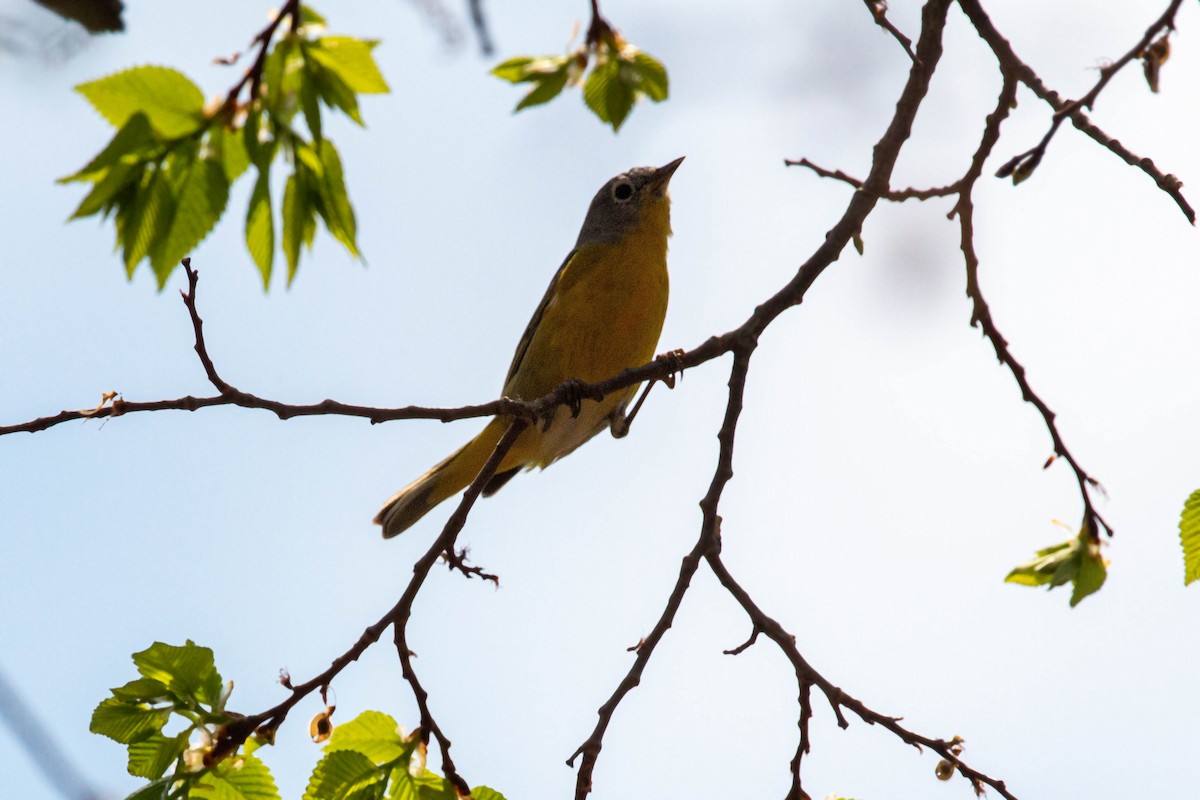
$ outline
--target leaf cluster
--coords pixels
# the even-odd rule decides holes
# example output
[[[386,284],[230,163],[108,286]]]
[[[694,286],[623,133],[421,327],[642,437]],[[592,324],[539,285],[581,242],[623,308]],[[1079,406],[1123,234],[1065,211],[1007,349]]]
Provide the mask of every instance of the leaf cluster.
[[[225,708],[234,684],[224,683],[216,669],[212,650],[187,641],[182,647],[156,643],[132,657],[140,676],[116,689],[93,712],[90,730],[127,746],[129,774],[149,780],[125,800],[279,800],[280,796],[268,766],[253,753],[268,739],[254,736],[238,752],[219,760],[213,758],[214,744],[221,739],[224,728],[243,717]],[[451,782],[426,768],[426,747],[418,731],[408,735],[389,715],[367,710],[351,721],[334,729],[311,776],[303,800],[459,800]],[[474,800],[505,800],[502,794],[486,786],[471,790]]]
[[[1107,561],[1101,554],[1099,541],[1088,528],[1084,527],[1076,536],[1068,540],[1037,551],[1034,558],[1013,568],[1005,578],[1006,582],[1029,586],[1047,585],[1051,589],[1070,583],[1074,585],[1069,606],[1074,607],[1083,599],[1101,588],[1107,577]]]
[[[128,747],[128,773],[151,781],[130,795],[128,800],[180,800],[184,798],[228,798],[232,800],[278,800],[279,795],[268,768],[252,754],[253,744],[234,757],[217,764],[208,763],[207,755],[223,727],[235,721],[238,715],[224,709],[233,685],[223,683],[215,665],[212,651],[188,641],[182,647],[158,643],[132,656],[140,677],[111,690],[112,694],[95,708],[89,729]]]
[[[418,730],[409,735],[392,717],[377,711],[365,711],[353,720],[334,729],[324,754],[311,775],[303,800],[459,800],[453,783],[425,768],[426,749]],[[504,800],[503,794],[487,787],[476,787],[471,790],[473,800]]]
[[[362,127],[358,96],[390,91],[371,54],[377,41],[323,35],[326,21],[308,7],[297,6],[292,26],[272,44],[270,36],[260,37],[261,56],[242,82],[225,99],[206,104],[199,86],[177,70],[156,66],[136,67],[75,87],[117,131],[107,146],[80,170],[59,180],[92,185],[71,219],[99,215],[115,218],[116,240],[130,278],[141,261],[148,260],[161,289],[182,258],[206,237],[226,210],[231,185],[253,167],[256,177],[245,222],[246,245],[267,288],[273,271],[277,226],[272,199],[271,166],[279,159],[291,166],[280,203],[281,241],[291,283],[297,271],[302,244],[311,248],[318,219],[352,256],[359,257],[355,215],[348,196],[340,156],[332,141],[324,136],[322,107],[342,112]],[[244,86],[250,86],[248,99],[239,99]],[[307,135],[295,125],[301,115]]]
[[[584,45],[564,55],[528,56],[516,57],[503,62],[490,71],[492,75],[515,84],[527,83],[532,86],[515,108],[513,113],[549,102],[569,86],[582,85],[584,102],[600,120],[610,125],[615,133],[625,121],[637,100],[644,97],[656,103],[665,100],[669,93],[669,81],[666,69],[660,61],[625,40],[614,30],[606,26],[604,35],[589,39]]]

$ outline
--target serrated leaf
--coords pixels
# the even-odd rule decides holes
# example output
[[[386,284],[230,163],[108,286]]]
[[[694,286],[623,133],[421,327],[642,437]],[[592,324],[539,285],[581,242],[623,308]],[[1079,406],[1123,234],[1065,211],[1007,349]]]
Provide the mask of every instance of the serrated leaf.
[[[622,52],[622,58],[630,63],[639,79],[635,89],[648,97],[654,102],[660,102],[668,98],[669,90],[669,79],[665,66],[658,60],[646,53],[635,48],[630,47],[627,52]]]
[[[387,714],[369,710],[363,712],[352,720],[337,726],[325,748],[325,753],[341,750],[352,750],[360,753],[376,764],[384,764],[410,755],[419,741],[414,737],[407,741],[402,735],[396,720]]]
[[[1200,579],[1200,488],[1191,494],[1185,502],[1181,515],[1179,525],[1181,545],[1184,553],[1185,573],[1185,586]]]
[[[144,113],[155,132],[164,138],[175,139],[197,130],[204,122],[204,97],[202,91],[186,76],[174,69],[156,66],[140,66],[74,87],[113,125],[121,128],[134,113]]]
[[[84,198],[69,219],[77,219],[108,211],[113,205],[117,197],[141,180],[145,167],[141,164],[117,163],[106,171],[101,179],[94,184],[92,189]]]
[[[88,728],[92,733],[103,735],[123,744],[130,744],[141,740],[160,732],[170,716],[171,710],[167,708],[156,709],[142,703],[134,703],[111,696],[102,701],[94,711]]]
[[[197,646],[189,639],[183,646],[174,646],[158,642],[143,651],[133,654],[133,662],[142,676],[161,681],[174,696],[181,698],[192,698],[209,706],[216,702],[222,687],[221,678],[215,667],[213,652],[210,648]]]
[[[204,800],[279,800],[280,796],[272,775],[264,763],[254,755],[240,755],[221,762],[218,766],[191,787],[188,797]]]
[[[123,248],[123,255],[127,276],[131,278],[138,263],[148,255],[166,233],[167,222],[174,215],[174,198],[160,172],[155,170],[139,189],[132,201],[118,218],[118,239]]]
[[[188,255],[209,233],[223,214],[228,198],[229,186],[222,166],[215,160],[208,158],[196,158],[176,163],[180,170],[178,188],[175,192],[175,208],[168,232],[151,253],[151,265],[161,289],[182,258]]]
[[[288,267],[288,280],[289,284],[294,277],[298,268],[301,244],[305,242],[305,231],[311,220],[313,212],[307,201],[307,194],[295,173],[288,178],[285,187],[282,210],[282,245]]]
[[[347,800],[353,794],[368,788],[381,793],[386,788],[385,775],[367,756],[352,750],[342,750],[326,754],[313,770],[303,800]]]
[[[146,116],[139,112],[129,117],[102,151],[98,154],[84,167],[75,173],[58,179],[57,183],[100,180],[110,168],[121,162],[132,165],[150,159],[161,145],[156,139]]]
[[[313,76],[317,91],[323,102],[331,108],[339,109],[359,125],[366,127],[358,107],[357,96],[343,80],[335,73],[314,61],[319,66]]]
[[[321,168],[319,175],[319,191],[322,203],[317,209],[324,219],[331,234],[355,257],[361,257],[356,244],[356,218],[346,190],[340,157],[334,145],[328,139],[317,143]]]
[[[521,110],[548,102],[562,92],[568,82],[568,65],[564,63],[561,69],[543,76],[538,79],[534,87],[522,99],[514,109],[514,113]]]
[[[274,225],[269,187],[269,172],[264,171],[260,173],[250,200],[245,227],[245,236],[247,247],[262,277],[264,290],[268,288],[272,270],[274,250]]]
[[[609,124],[616,133],[632,109],[635,95],[630,83],[622,77],[622,64],[619,59],[610,58],[597,64],[587,78],[584,85],[584,98],[587,105],[601,120]]]
[[[367,40],[340,36],[319,38],[306,47],[307,55],[338,76],[351,91],[360,94],[387,94],[390,90],[374,59],[372,51],[378,44],[378,40]]]
[[[168,737],[159,733],[130,744],[128,750],[129,754],[127,770],[133,776],[155,780],[163,776],[167,769],[171,767],[188,746],[187,733],[182,733],[174,737]]]
[[[111,689],[114,697],[122,700],[136,702],[151,702],[169,699],[166,685],[158,680],[150,678],[139,678],[128,682],[124,686]]]

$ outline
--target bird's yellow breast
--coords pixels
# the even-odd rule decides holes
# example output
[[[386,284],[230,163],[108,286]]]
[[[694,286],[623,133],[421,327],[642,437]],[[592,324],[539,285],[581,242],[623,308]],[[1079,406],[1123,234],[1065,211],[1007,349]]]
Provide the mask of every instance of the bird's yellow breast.
[[[538,398],[572,377],[589,383],[609,378],[625,369],[643,364],[653,358],[665,317],[669,290],[666,256],[669,226],[668,199],[649,200],[636,225],[617,242],[581,244],[563,267],[521,362],[504,389],[506,395],[528,399]],[[628,402],[638,387],[632,387],[607,397],[599,403],[585,402],[579,419],[572,420],[561,408],[545,435],[533,428],[514,446],[514,457],[544,466],[583,443],[599,429],[613,409]]]

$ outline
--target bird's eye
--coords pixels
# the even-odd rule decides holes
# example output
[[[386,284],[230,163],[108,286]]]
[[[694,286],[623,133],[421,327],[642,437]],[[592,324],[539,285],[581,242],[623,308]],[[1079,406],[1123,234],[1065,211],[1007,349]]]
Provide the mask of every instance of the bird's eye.
[[[613,198],[619,202],[625,202],[629,200],[634,193],[633,185],[626,181],[622,181],[614,186],[613,191]]]

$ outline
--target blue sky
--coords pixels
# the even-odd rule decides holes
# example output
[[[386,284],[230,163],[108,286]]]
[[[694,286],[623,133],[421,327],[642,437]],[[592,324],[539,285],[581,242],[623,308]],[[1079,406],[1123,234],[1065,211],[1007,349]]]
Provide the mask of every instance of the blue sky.
[[[1196,233],[1151,181],[1067,129],[1028,183],[984,179],[977,196],[982,281],[996,319],[1079,459],[1109,490],[1102,511],[1117,530],[1108,585],[1073,611],[1065,595],[1002,584],[1007,569],[1066,535],[1050,521],[1077,522],[1080,502],[1065,464],[1041,470],[1051,443],[969,319],[955,227],[943,201],[880,207],[864,228],[865,255],[847,252],[761,340],[749,381],[732,482],[721,506],[727,564],[821,672],[855,696],[928,735],[966,737],[966,759],[1023,797],[1176,796],[1195,781],[1199,589],[1183,590],[1176,522],[1183,499],[1200,484]],[[369,130],[333,126],[358,214],[364,268],[323,235],[292,286],[263,294],[240,233],[249,186],[235,187],[228,217],[193,254],[211,356],[233,385],[281,401],[459,405],[493,399],[530,313],[573,241],[595,188],[622,169],[688,156],[673,181],[672,300],[660,348],[689,347],[736,325],[792,275],[844,209],[846,188],[781,164],[802,155],[861,176],[907,70],[905,56],[855,4],[609,3],[605,15],[671,70],[671,101],[638,108],[617,137],[571,97],[513,117],[519,91],[493,78],[473,47],[449,48],[411,3],[319,5],[337,32],[382,38],[377,57],[394,92],[362,104]],[[386,544],[369,521],[385,497],[474,434],[479,422],[370,424],[333,417],[284,421],[245,409],[134,415],[0,440],[0,669],[104,798],[132,791],[120,746],[86,732],[93,705],[133,674],[129,654],[155,641],[205,643],[235,686],[231,707],[253,713],[277,702],[279,667],[299,679],[319,672],[392,604],[450,507]],[[500,590],[436,571],[417,603],[410,636],[435,714],[452,737],[460,771],[516,800],[569,796],[575,774],[564,765],[630,663],[626,649],[652,628],[700,525],[697,503],[711,478],[728,368],[726,359],[689,372],[675,392],[657,390],[627,439],[599,438],[547,472],[523,475],[475,510],[461,540],[503,582]],[[1,53],[0,210],[6,244],[0,260],[0,418],[5,424],[94,403],[110,388],[139,400],[208,392],[175,278],[161,294],[146,269],[126,283],[109,227],[91,219],[64,225],[81,189],[53,185],[101,147],[111,131],[70,86],[139,63],[175,65],[215,96],[237,78],[210,60],[243,46],[264,23],[269,3],[212,3],[212,13],[134,0],[126,13],[129,34],[88,41],[68,60],[37,50]],[[734,658],[720,654],[749,633],[743,613],[703,568],[642,683],[616,713],[596,772],[595,797],[782,797],[796,732],[795,689],[785,660],[765,642]],[[996,23],[1054,87],[1071,96],[1091,85],[1096,64],[1123,54],[1159,10],[1128,3],[992,4]],[[1098,124],[1190,185],[1198,182],[1196,9],[1186,7],[1159,95],[1149,94],[1135,65],[1116,79],[1095,110]],[[959,13],[952,11],[947,56],[896,173],[896,185],[943,183],[960,175],[999,87],[995,67]],[[933,784],[934,759],[860,723],[842,733],[818,702],[805,783],[812,797],[970,797],[966,783]],[[414,727],[417,712],[390,646],[378,645],[334,683],[339,717],[375,707]],[[587,5],[488,4],[499,57],[559,49]],[[267,756],[286,797],[299,797],[318,751],[305,738],[318,700],[300,706]],[[1024,91],[991,165],[1036,143],[1049,117]],[[57,797],[3,727],[0,756],[13,797]],[[2,12],[50,30],[14,0]],[[915,32],[914,13],[898,6],[893,19]]]

